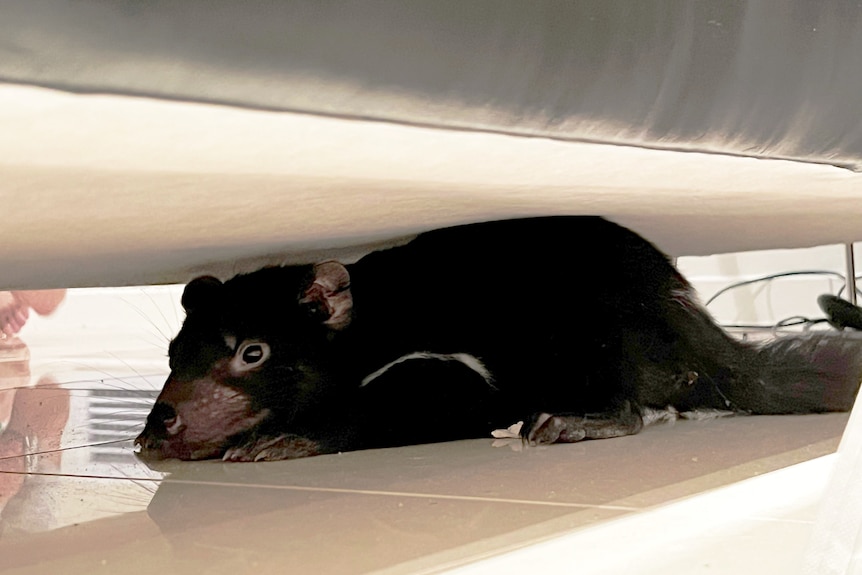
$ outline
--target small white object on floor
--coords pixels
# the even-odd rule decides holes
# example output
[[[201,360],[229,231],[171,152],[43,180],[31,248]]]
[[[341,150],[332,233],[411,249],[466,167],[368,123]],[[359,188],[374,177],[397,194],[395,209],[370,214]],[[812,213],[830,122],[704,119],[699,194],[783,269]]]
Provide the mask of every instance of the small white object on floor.
[[[520,438],[520,432],[523,425],[523,421],[519,421],[516,423],[511,425],[506,429],[500,429],[492,431],[492,436],[499,439],[506,438]]]
[[[508,446],[515,451],[521,451],[524,444],[520,434],[521,429],[523,425],[523,421],[519,421],[505,429],[501,429],[493,430],[491,434],[495,439],[492,443],[492,447],[504,447]]]

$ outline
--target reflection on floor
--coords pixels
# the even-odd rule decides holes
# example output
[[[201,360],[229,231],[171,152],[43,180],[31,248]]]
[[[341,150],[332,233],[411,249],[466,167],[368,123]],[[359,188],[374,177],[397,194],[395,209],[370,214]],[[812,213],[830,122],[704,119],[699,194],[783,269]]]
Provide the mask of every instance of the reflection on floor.
[[[651,427],[638,436],[542,448],[523,448],[519,441],[476,440],[339,454],[286,462],[239,464],[167,461],[151,468],[137,458],[131,445],[166,375],[165,342],[179,322],[177,287],[146,290],[71,291],[62,308],[51,318],[35,318],[17,340],[6,340],[0,361],[0,570],[16,573],[434,573],[573,530],[604,525],[613,518],[637,517],[664,504],[833,452],[848,417],[843,414],[790,417],[734,418]],[[810,523],[812,516],[773,519],[776,525],[796,530]],[[617,553],[625,553],[626,541],[620,539]]]

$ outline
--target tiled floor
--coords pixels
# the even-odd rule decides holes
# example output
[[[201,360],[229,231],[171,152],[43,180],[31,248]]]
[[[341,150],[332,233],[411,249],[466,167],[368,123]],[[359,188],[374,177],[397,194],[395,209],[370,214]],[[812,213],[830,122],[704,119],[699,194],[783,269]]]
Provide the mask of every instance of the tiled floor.
[[[436,573],[567,533],[584,534],[580,545],[601,533],[602,549],[618,558],[630,553],[637,533],[659,532],[688,524],[699,512],[690,496],[828,454],[835,449],[848,416],[841,414],[792,417],[733,418],[655,426],[633,437],[524,450],[518,441],[477,440],[350,453],[274,463],[164,462],[152,468],[136,458],[131,444],[166,373],[164,339],[177,327],[176,288],[160,288],[152,292],[70,292],[64,305],[52,318],[35,318],[21,335],[29,345],[29,360],[22,348],[0,362],[0,507],[0,571],[15,573],[345,573]],[[805,536],[813,518],[807,503],[790,515],[766,518],[775,542]],[[743,516],[743,529],[725,537],[757,542]],[[668,550],[700,547],[676,540],[667,542]],[[769,544],[751,544],[754,553],[770,554]],[[110,321],[98,319],[115,305]]]

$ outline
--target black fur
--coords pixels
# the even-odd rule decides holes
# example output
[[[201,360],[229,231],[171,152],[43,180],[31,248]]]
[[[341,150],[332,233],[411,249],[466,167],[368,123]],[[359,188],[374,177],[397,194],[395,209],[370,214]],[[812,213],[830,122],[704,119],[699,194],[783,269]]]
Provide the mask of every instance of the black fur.
[[[552,217],[485,223],[427,232],[405,246],[373,253],[345,268],[337,264],[268,268],[221,283],[213,278],[199,278],[188,285],[182,299],[188,315],[170,350],[172,373],[138,441],[150,455],[191,459],[218,457],[237,460],[280,459],[343,450],[485,436],[492,430],[524,419],[523,436],[533,442],[573,441],[635,433],[641,429],[643,408],[716,409],[769,414],[849,410],[862,375],[862,358],[857,340],[824,335],[781,340],[765,347],[743,344],[725,334],[695,300],[691,287],[662,253],[633,232],[597,217]]]

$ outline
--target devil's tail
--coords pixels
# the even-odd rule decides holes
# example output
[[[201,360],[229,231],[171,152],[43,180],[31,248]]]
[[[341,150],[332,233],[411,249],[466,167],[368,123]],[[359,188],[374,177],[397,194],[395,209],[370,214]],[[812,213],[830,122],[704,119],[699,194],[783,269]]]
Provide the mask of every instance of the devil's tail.
[[[762,346],[745,344],[740,350],[745,357],[738,375],[724,391],[735,408],[757,414],[776,414],[809,413],[851,410],[862,378],[862,334],[823,332],[815,334],[782,337]]]

